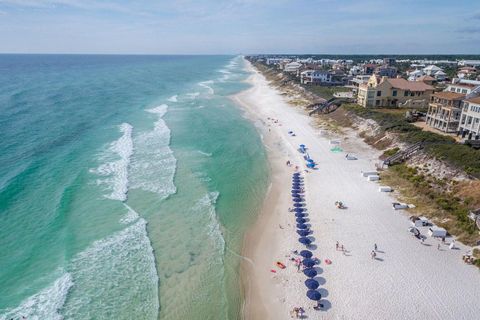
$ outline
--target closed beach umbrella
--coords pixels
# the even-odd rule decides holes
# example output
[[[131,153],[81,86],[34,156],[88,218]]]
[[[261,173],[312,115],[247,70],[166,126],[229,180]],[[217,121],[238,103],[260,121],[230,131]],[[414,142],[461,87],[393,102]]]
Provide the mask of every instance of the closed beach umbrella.
[[[314,266],[315,265],[315,261],[313,259],[307,258],[303,260],[302,263],[305,266],[309,268]]]
[[[298,234],[303,237],[304,237],[310,234],[310,231],[307,229],[303,230],[297,230],[297,234]]]
[[[319,286],[319,285],[318,281],[317,281],[313,279],[308,279],[304,282],[307,288],[312,290],[316,290]]]
[[[305,224],[297,224],[297,229],[304,230],[304,229],[308,229],[308,226]]]
[[[298,213],[304,212],[306,210],[303,208],[295,208],[294,211]]]
[[[312,241],[308,238],[306,237],[302,237],[298,239],[299,242],[305,245],[309,245],[311,242]]]
[[[317,274],[317,271],[313,268],[305,268],[303,272],[306,276],[310,278],[314,278]]]
[[[300,224],[304,224],[306,221],[307,220],[302,217],[297,217],[296,220],[296,222]]]
[[[306,294],[308,298],[312,300],[317,301],[321,299],[321,295],[318,291],[314,290],[308,290]]]
[[[303,207],[303,204],[301,203],[294,203],[293,206],[296,207]]]
[[[313,254],[311,251],[307,250],[302,250],[300,253],[301,256],[305,258],[310,258],[314,255]]]

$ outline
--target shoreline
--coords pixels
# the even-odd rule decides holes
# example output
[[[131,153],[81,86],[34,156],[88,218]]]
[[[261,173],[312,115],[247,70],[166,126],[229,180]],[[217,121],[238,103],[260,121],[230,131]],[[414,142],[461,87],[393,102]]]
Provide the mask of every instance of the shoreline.
[[[346,161],[343,155],[330,152],[329,139],[333,134],[316,129],[311,124],[312,120],[300,109],[290,105],[280,93],[271,87],[263,76],[249,62],[247,69],[253,72],[247,81],[252,87],[231,97],[246,111],[246,115],[259,128],[267,153],[270,169],[270,186],[257,219],[245,233],[242,254],[245,258],[240,265],[241,286],[244,290],[244,303],[242,313],[244,319],[290,319],[290,310],[301,305],[311,319],[349,318],[364,319],[399,319],[407,312],[413,312],[422,318],[440,319],[442,314],[460,318],[467,318],[480,312],[474,301],[480,292],[474,285],[480,278],[477,268],[463,264],[460,256],[469,248],[458,243],[459,250],[437,249],[437,240],[429,238],[422,245],[406,231],[409,225],[408,212],[391,213],[391,202],[397,200],[390,194],[379,193],[377,183],[363,181],[359,171],[374,169],[379,153],[366,144],[352,132],[346,136],[338,137],[345,152],[353,153],[360,158],[355,161]],[[300,141],[311,148],[311,155],[319,164],[319,170],[304,173],[307,204],[316,245],[313,256],[334,261],[331,266],[320,263],[318,277],[324,310],[313,311],[313,302],[305,297],[304,275],[299,274],[291,261],[293,250],[304,249],[298,243],[292,216],[287,214],[290,203],[289,185],[292,169],[284,166],[287,159],[304,169],[303,162],[295,147]],[[374,243],[379,243],[379,259],[371,261],[369,254]],[[341,213],[332,205],[335,200],[346,201],[348,208]],[[348,254],[335,251],[335,240],[345,244]],[[292,139],[286,131],[292,127],[298,136]],[[280,270],[275,265],[276,260],[286,264],[286,269]],[[393,295],[396,303],[391,306],[384,297]],[[268,118],[280,119],[276,124]],[[377,278],[377,272],[386,278]]]

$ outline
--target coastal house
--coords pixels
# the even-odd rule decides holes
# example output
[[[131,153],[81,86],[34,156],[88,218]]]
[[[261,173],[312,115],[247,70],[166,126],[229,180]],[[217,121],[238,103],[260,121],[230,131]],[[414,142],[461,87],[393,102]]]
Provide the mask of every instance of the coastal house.
[[[461,66],[480,67],[480,60],[462,60],[458,62],[458,65]]]
[[[460,121],[462,100],[465,98],[465,94],[447,91],[434,93],[431,97],[426,118],[426,124],[430,127],[446,133],[455,133],[458,129]]]
[[[423,70],[417,69],[409,72],[408,73],[408,81],[415,81],[419,78],[425,76],[425,72],[424,74]]]
[[[300,73],[301,81],[302,84],[329,85],[333,83],[332,75],[331,73],[327,71],[317,70],[306,70]]]
[[[426,75],[425,75],[416,79],[415,81],[419,81],[425,83],[429,85],[433,85],[433,84],[438,81],[434,78],[430,76]]]
[[[436,80],[441,81],[445,80],[446,76],[446,73],[439,67],[434,65],[430,65],[422,69],[426,76],[427,75],[435,78]]]
[[[297,73],[300,69],[302,66],[302,64],[298,62],[291,62],[284,65],[283,71],[289,73]]]
[[[397,76],[397,68],[394,67],[389,65],[383,65],[376,68],[375,67],[374,74],[377,76],[382,77],[386,76],[385,77],[393,78]]]
[[[357,103],[365,107],[414,107],[421,108],[427,106],[431,95],[433,92],[433,87],[425,83],[417,81],[408,81],[402,78],[398,78],[378,77],[372,74],[367,83],[359,85],[358,90]]]
[[[363,74],[368,75],[372,75],[377,67],[377,65],[376,64],[368,63],[363,65]]]
[[[477,69],[474,67],[462,67],[464,68],[460,68],[457,72],[457,77],[461,79],[472,79],[476,78],[477,74]]]
[[[460,118],[460,122],[458,130],[462,137],[471,140],[476,140],[480,139],[480,97],[476,96],[478,97],[468,98],[468,97],[464,100]]]

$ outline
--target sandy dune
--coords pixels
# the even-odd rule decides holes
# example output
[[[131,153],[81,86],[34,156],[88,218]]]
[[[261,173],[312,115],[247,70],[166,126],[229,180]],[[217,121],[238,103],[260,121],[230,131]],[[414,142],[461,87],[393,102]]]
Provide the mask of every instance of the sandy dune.
[[[429,237],[423,244],[409,233],[408,211],[393,211],[391,203],[395,201],[389,194],[378,192],[379,183],[366,181],[359,173],[373,170],[378,154],[358,138],[341,144],[345,152],[333,153],[328,138],[311,126],[312,119],[299,109],[288,105],[280,94],[268,86],[263,76],[256,73],[248,80],[253,84],[252,88],[233,98],[246,108],[248,116],[255,121],[263,135],[272,168],[272,183],[262,214],[246,236],[244,254],[249,259],[241,266],[246,287],[246,301],[244,312],[246,319],[290,319],[290,311],[296,306],[304,307],[308,319],[480,319],[480,273],[477,268],[463,263],[461,256],[468,248],[458,244],[459,250],[450,250],[446,244],[437,250],[438,241]],[[289,259],[293,250],[302,250],[295,229],[295,218],[287,209],[291,206],[290,193],[292,168],[285,165],[287,159],[305,169],[301,155],[296,149],[300,143],[305,144],[311,157],[318,163],[318,170],[305,173],[306,199],[316,247],[313,254],[320,259],[318,279],[325,309],[318,311],[312,309],[314,303],[305,296],[307,289],[303,283],[306,278]],[[342,200],[348,208],[340,211],[333,205],[336,200]],[[348,253],[335,250],[336,240],[344,245]],[[377,259],[372,259],[370,255],[375,242],[378,246]],[[274,265],[277,260],[285,263],[288,267],[282,271]],[[346,152],[357,155],[358,160],[345,160]],[[324,259],[332,259],[332,265],[326,265]],[[288,135],[289,130],[295,131],[296,137]],[[276,124],[267,118],[279,119]],[[426,228],[420,230],[426,235]]]

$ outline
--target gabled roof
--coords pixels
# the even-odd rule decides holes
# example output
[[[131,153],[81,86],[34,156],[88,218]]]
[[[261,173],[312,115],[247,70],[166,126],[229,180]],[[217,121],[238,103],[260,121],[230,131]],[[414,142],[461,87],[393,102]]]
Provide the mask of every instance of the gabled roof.
[[[416,79],[418,80],[415,81],[435,81],[436,79],[430,76],[426,75],[425,75],[423,76],[422,76]]]
[[[391,84],[393,88],[395,88],[408,91],[424,91],[431,90],[435,89],[432,86],[428,85],[423,82],[419,81],[408,81],[402,78],[396,78],[394,79],[388,79],[384,80],[387,81]]]
[[[476,98],[471,98],[466,100],[467,102],[476,104],[480,104],[480,97],[474,97]]]
[[[448,100],[460,100],[464,98],[465,96],[465,94],[458,93],[454,92],[446,91],[441,91],[443,92],[438,92],[432,95],[435,97]]]

